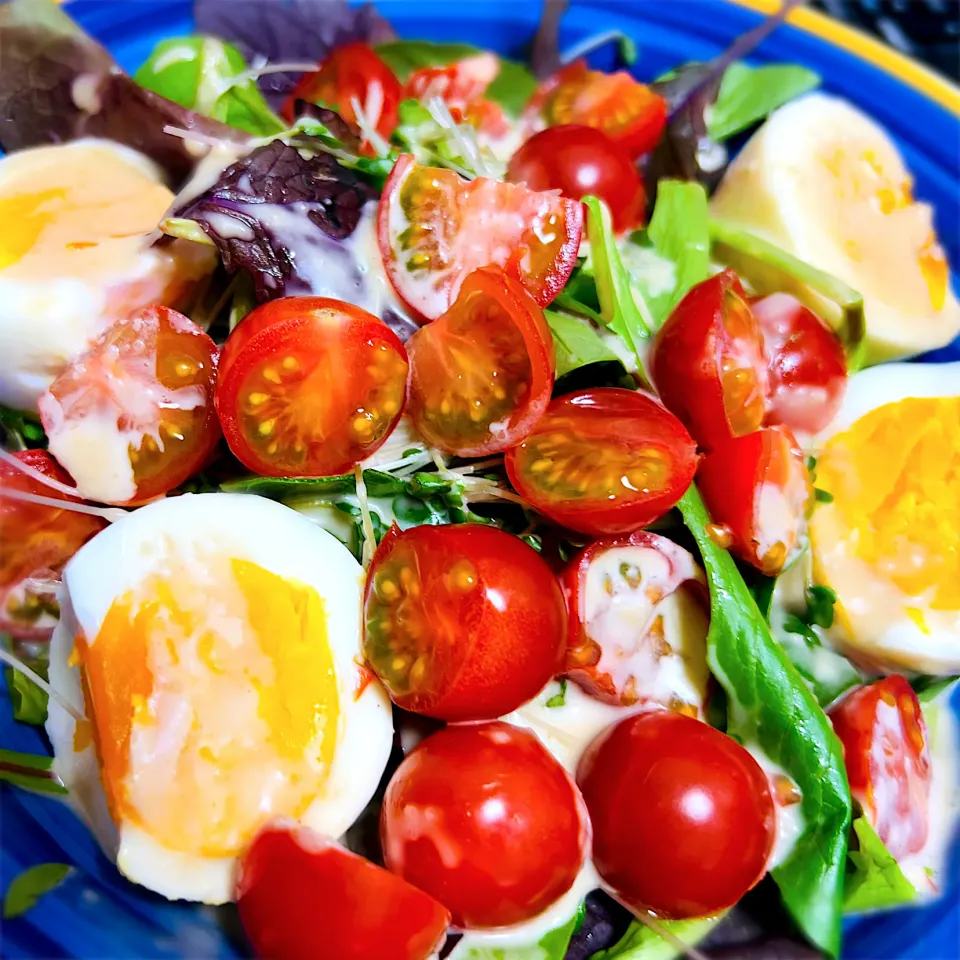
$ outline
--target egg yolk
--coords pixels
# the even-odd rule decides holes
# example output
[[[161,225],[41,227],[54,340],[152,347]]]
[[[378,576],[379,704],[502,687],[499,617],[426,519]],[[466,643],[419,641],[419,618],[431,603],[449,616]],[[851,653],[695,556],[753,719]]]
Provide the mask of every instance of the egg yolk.
[[[828,442],[816,466],[817,486],[831,493],[850,551],[909,597],[920,597],[928,610],[960,610],[960,397],[946,398],[909,398],[874,409]],[[816,550],[817,513],[826,507],[820,506],[815,514],[811,533]]]
[[[117,823],[133,823],[171,850],[207,856],[231,856],[241,851],[261,824],[272,816],[299,817],[321,793],[334,756],[339,724],[339,698],[323,600],[316,591],[244,560],[210,557],[198,564],[153,574],[136,589],[114,600],[94,640],[76,639],[103,783],[111,815]]]

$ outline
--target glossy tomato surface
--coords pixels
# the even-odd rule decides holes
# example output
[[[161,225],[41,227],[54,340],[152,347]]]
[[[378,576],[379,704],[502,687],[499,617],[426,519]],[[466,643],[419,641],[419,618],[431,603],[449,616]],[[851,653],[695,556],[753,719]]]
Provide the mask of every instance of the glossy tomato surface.
[[[211,338],[187,317],[164,306],[152,306],[108,328],[81,357],[76,356],[40,399],[39,409],[51,452],[74,479],[81,497],[108,503],[138,504],[168,492],[192,476],[209,457],[221,436],[213,403],[219,351]]]
[[[346,473],[357,463],[373,454],[386,440],[403,411],[408,370],[407,354],[401,342],[386,324],[366,311],[338,300],[309,297],[291,297],[271,301],[255,309],[233,331],[224,346],[215,405],[230,449],[250,470],[265,476],[328,476]]]
[[[419,330],[406,344],[411,366],[408,413],[418,432],[430,445],[461,457],[481,456],[505,450],[521,441],[533,428],[549,404],[554,372],[554,346],[550,330],[539,306],[520,283],[493,267],[483,267],[468,275],[454,303],[444,315]]]
[[[286,820],[263,827],[243,856],[238,876],[237,904],[241,922],[257,956],[268,960],[429,960],[442,945],[451,916],[436,900],[388,871],[352,853],[307,828]]]
[[[692,555],[673,541],[645,530],[593,542],[571,559],[560,578],[568,608],[568,638],[565,675],[599,700],[624,707],[642,702],[700,716],[704,708],[704,690],[691,702],[687,690],[678,691],[674,677],[692,673],[694,665],[686,661],[686,650],[674,650],[666,633],[665,617],[669,601],[681,588],[690,591],[706,611],[707,599],[703,574]],[[707,679],[703,651],[708,620],[703,617],[699,679]]]
[[[563,661],[566,626],[565,607],[557,578],[535,550],[518,538],[499,529],[478,524],[419,526],[401,532],[395,525],[380,543],[367,577],[363,654],[399,707],[448,721],[484,719],[505,715],[534,696],[559,671]]]
[[[752,310],[761,327],[768,366],[769,395],[767,401],[766,422],[783,424],[795,432],[814,434],[825,428],[839,409],[846,389],[847,369],[845,353],[839,337],[817,316],[792,296],[777,292],[753,303]]]
[[[531,732],[500,722],[451,726],[427,738],[407,756],[389,783],[382,808],[381,835],[387,866],[433,896],[451,911],[454,924],[469,929],[507,926],[535,917],[572,887],[589,845],[589,830],[581,799],[572,779]]]
[[[869,821],[891,854],[898,859],[917,852],[924,846],[929,834],[931,765],[927,731],[917,696],[905,678],[893,675],[851,691],[828,713],[842,744],[851,792],[860,803]]]
[[[597,870],[619,899],[637,911],[651,910],[661,917],[682,918],[713,915],[733,905],[763,877],[775,837],[775,808],[765,774],[750,754],[733,739],[700,721],[676,713],[663,711],[631,715],[601,734],[584,753],[576,775],[594,827],[593,856]]]
[[[719,525],[718,538],[738,556],[769,576],[776,576],[802,547],[807,517],[811,506],[812,486],[803,455],[793,435],[785,426],[764,428],[748,435],[724,441],[704,456],[697,473],[697,484],[715,524]]]
[[[709,450],[727,438],[745,435],[758,429],[763,421],[768,390],[767,367],[760,327],[747,302],[740,281],[730,269],[692,287],[657,333],[651,360],[652,377],[663,403],[681,419],[701,448]]]
[[[378,236],[381,255],[392,286],[414,315],[429,320],[441,316],[454,301],[466,276],[478,267],[494,264],[521,281],[540,306],[547,305],[562,288],[576,264],[583,224],[582,206],[576,201],[481,177],[468,182],[451,170],[418,166],[412,156],[401,156],[384,186],[378,212]]]
[[[593,194],[606,202],[611,211],[614,227],[619,233],[642,223],[646,201],[645,191],[636,166],[625,149],[600,130],[586,125],[570,124],[550,127],[532,136],[513,154],[508,167],[508,177],[512,182],[523,183],[535,190],[559,190],[564,196],[577,200]]]
[[[508,451],[504,460],[512,485],[533,507],[558,524],[591,535],[631,532],[656,520],[674,506],[690,484],[697,464],[695,445],[679,420],[659,403],[645,394],[620,388],[597,388],[578,391],[553,400],[531,434],[518,446]]]

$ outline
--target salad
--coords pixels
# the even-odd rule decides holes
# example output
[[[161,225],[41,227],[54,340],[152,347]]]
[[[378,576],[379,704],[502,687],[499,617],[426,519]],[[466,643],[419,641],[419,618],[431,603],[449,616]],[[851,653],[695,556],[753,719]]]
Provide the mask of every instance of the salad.
[[[0,517],[0,651],[15,719],[45,728],[50,755],[0,751],[2,787],[62,796],[127,879],[167,898],[234,907],[256,957],[343,960],[652,960],[683,955],[840,956],[843,917],[937,898],[960,801],[955,720],[947,702],[960,668],[960,363],[901,363],[960,334],[960,310],[929,206],[913,198],[911,176],[889,135],[854,106],[818,91],[820,77],[799,65],[744,62],[792,4],[716,58],[640,83],[628,69],[637,55],[630,38],[606,35],[558,50],[559,4],[548,2],[529,66],[469,46],[400,39],[372,6],[196,1],[197,34],[163,40],[132,77],[49,0],[12,0],[0,12]],[[15,918],[68,876],[69,864],[39,864],[8,884],[3,914]]]

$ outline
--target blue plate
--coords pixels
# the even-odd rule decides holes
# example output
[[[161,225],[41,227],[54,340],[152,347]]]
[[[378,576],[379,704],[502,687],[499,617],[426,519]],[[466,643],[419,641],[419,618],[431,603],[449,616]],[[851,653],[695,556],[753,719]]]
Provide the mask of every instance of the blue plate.
[[[3,922],[0,955],[15,958],[232,958],[247,955],[229,912],[170,902],[127,883],[101,854],[94,840],[62,803],[3,786],[0,888],[5,890],[13,877],[33,864],[55,861],[76,865],[67,881],[21,918]],[[955,273],[960,265],[960,120],[960,92],[929,72],[859,35],[806,10],[794,16],[797,25],[781,28],[756,51],[753,61],[794,61],[820,71],[826,90],[846,97],[871,114],[894,136],[915,176],[917,196],[935,205],[939,232]],[[627,4],[625,0],[576,0],[563,22],[562,46],[612,27],[628,32],[641,47],[637,73],[647,79],[687,60],[707,60],[760,20],[759,11],[776,5],[769,0],[671,0]],[[535,30],[539,4],[514,0],[475,0],[460,4],[444,0],[382,0],[378,5],[403,37],[466,42],[520,56]],[[904,910],[849,922],[843,955],[852,959],[954,960],[960,956],[960,847],[954,848],[948,887],[943,900],[922,910]],[[144,0],[126,4],[111,0],[74,0],[69,11],[89,31],[108,46],[125,69],[135,70],[160,39],[189,32],[193,26],[189,0]],[[5,689],[0,687],[0,742],[7,748],[40,753],[49,749],[40,731],[14,722]],[[960,359],[958,342],[924,360]]]

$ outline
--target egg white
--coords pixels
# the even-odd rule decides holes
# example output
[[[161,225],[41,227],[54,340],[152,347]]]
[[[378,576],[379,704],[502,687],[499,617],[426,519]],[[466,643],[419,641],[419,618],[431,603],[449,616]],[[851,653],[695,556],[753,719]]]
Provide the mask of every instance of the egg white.
[[[323,600],[328,641],[334,665],[339,702],[337,742],[330,769],[320,791],[300,818],[303,823],[328,836],[339,837],[357,818],[372,798],[392,748],[393,731],[390,702],[377,680],[359,689],[362,568],[338,540],[289,508],[253,495],[215,493],[168,498],[141,508],[98,535],[78,552],[65,569],[61,596],[62,616],[50,646],[50,683],[75,706],[84,704],[79,669],[69,661],[77,632],[95,638],[114,600],[136,587],[166,559],[166,544],[175,541],[178,553],[197,547],[256,564],[275,575],[312,587]],[[55,752],[54,768],[70,792],[70,800],[123,873],[130,879],[171,898],[220,903],[233,899],[236,856],[214,857],[168,849],[139,825],[125,821],[115,825],[107,808],[94,746],[73,749],[77,723],[67,711],[51,700],[46,728]],[[184,818],[205,801],[186,783],[181,791]]]

